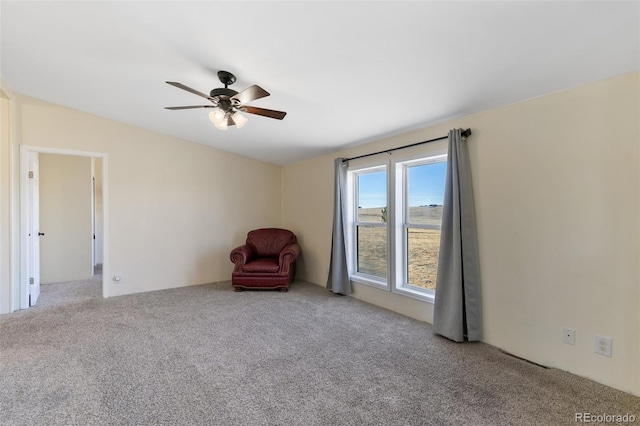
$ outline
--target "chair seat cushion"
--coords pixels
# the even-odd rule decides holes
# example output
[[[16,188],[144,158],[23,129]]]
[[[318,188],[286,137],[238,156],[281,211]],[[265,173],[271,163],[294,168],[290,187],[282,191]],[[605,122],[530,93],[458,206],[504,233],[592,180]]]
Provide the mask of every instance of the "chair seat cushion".
[[[243,272],[266,273],[277,273],[279,270],[278,258],[258,258],[248,263],[243,266]]]

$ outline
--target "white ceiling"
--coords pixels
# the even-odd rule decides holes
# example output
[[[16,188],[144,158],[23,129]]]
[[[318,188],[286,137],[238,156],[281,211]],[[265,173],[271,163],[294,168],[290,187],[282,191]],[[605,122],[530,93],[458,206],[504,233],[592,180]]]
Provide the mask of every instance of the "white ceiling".
[[[307,2],[260,1],[206,2],[0,2],[2,77],[15,92],[276,164],[284,164],[424,126],[448,118],[477,112],[640,69],[640,2],[401,2],[397,1]],[[249,123],[241,129],[217,130],[207,118],[208,109],[169,111],[164,106],[201,105],[208,101],[164,83],[175,80],[205,93],[220,85],[215,72],[228,69],[239,78],[232,88],[238,91],[257,83],[272,95],[249,104],[289,112],[283,122],[248,114]]]

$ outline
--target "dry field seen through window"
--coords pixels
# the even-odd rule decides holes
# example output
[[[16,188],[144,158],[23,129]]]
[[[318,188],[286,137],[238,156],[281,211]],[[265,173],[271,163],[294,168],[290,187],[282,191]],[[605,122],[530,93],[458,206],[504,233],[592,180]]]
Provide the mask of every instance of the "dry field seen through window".
[[[408,257],[408,278],[411,285],[431,290],[435,290],[440,237],[440,229],[409,228],[407,241]],[[358,226],[358,271],[364,273],[385,278],[387,274],[387,236],[385,227],[373,226]],[[423,206],[419,207],[411,207],[410,214],[411,222],[415,224],[426,224],[435,225],[440,223],[442,214],[442,206]],[[368,223],[382,223],[382,208],[367,208],[358,210],[358,221]]]

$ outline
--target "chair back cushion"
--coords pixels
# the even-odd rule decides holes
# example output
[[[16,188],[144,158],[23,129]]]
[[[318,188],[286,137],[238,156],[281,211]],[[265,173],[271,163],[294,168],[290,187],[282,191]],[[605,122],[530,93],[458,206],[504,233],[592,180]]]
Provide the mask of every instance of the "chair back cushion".
[[[248,232],[246,243],[252,246],[258,256],[263,257],[278,257],[283,248],[288,245],[296,243],[297,241],[295,234],[288,230],[276,228],[265,228]]]

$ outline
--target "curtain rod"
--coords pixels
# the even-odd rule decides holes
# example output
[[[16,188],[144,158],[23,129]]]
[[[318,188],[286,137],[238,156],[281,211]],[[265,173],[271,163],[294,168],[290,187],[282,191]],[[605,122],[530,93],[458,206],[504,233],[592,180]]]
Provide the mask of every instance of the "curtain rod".
[[[362,155],[354,157],[347,158],[342,160],[343,163],[348,161],[362,158],[380,154],[385,153],[390,153],[393,151],[403,149],[420,145],[441,140],[448,138],[448,135],[428,140],[390,149]],[[467,129],[462,131],[461,133],[463,137],[467,137],[472,134],[471,129]]]

